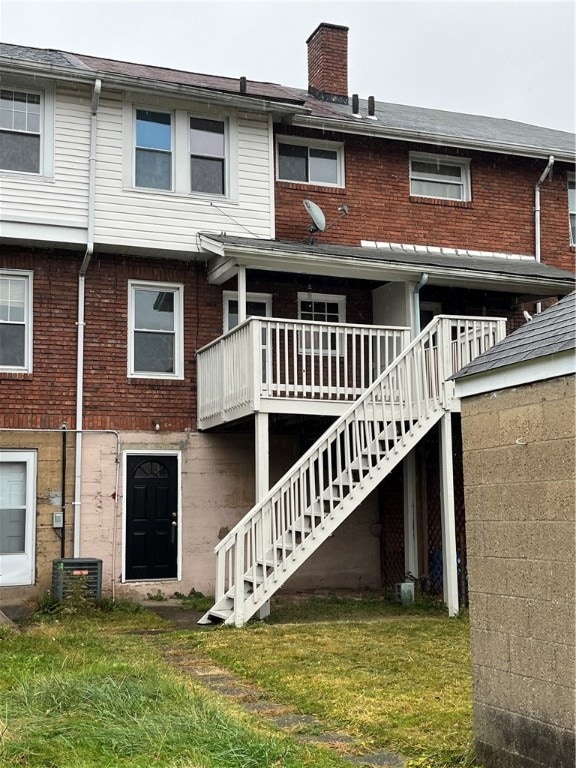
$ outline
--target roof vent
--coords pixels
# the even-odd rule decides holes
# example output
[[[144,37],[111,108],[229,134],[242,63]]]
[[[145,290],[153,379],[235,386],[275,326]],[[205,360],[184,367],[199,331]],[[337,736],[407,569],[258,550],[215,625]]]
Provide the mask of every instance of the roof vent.
[[[352,99],[352,113],[354,117],[361,117],[360,113],[359,104],[359,98],[358,94],[353,94]]]
[[[239,81],[240,91],[241,94],[246,94],[247,92],[247,80],[245,76],[241,76]]]
[[[368,101],[368,117],[373,119],[377,119],[375,115],[375,101],[374,96],[369,96]]]

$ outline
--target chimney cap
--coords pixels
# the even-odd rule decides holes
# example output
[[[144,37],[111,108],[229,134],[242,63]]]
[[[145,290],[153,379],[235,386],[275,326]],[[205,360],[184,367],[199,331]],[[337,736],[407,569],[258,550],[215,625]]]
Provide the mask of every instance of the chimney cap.
[[[321,22],[311,34],[306,41],[307,45],[310,41],[317,33],[321,28],[326,28],[330,29],[341,30],[347,32],[349,31],[349,27],[341,25],[333,24],[331,23]]]

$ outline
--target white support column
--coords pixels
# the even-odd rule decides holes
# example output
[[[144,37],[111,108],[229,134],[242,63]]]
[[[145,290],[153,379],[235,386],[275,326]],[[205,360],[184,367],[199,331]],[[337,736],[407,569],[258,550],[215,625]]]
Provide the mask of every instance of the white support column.
[[[416,578],[419,576],[418,561],[418,549],[417,526],[416,514],[417,510],[416,499],[416,475],[415,452],[413,450],[403,461],[404,512],[404,540],[405,562],[405,573],[409,573]]]
[[[269,417],[267,413],[256,412],[255,417],[255,497],[257,503],[265,496],[269,489]],[[266,518],[263,521],[263,532],[261,544],[264,552],[271,546],[271,531],[270,520]],[[270,615],[270,603],[268,600],[259,610],[257,615],[259,619],[263,619]]]
[[[269,490],[269,418],[268,413],[257,412],[255,416],[255,499],[257,504]]]
[[[448,411],[440,421],[440,475],[442,536],[444,599],[448,607],[449,616],[455,616],[459,610],[456,539],[455,528],[455,513],[453,467],[452,446],[452,430],[451,415]]]
[[[238,292],[238,322],[241,323],[246,320],[247,315],[246,298],[246,267],[241,264],[238,268],[237,282]]]

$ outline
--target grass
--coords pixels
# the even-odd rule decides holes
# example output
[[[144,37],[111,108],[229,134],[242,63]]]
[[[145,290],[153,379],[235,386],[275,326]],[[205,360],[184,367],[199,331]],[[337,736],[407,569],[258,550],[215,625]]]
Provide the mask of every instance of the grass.
[[[344,730],[372,748],[385,748],[412,757],[412,767],[431,768],[471,765],[471,691],[468,624],[465,618],[448,619],[443,612],[416,607],[408,610],[376,600],[349,600],[327,599],[292,605],[286,604],[272,614],[270,623],[251,624],[242,630],[229,630],[180,636],[179,643],[195,647],[218,663],[259,684],[281,701],[295,705],[299,711],[319,716],[328,727]]]
[[[405,608],[376,599],[346,600],[333,597],[293,603],[276,599],[270,621],[252,623],[241,630],[222,628],[207,632],[141,633],[167,627],[155,614],[126,604],[116,607],[104,602],[98,610],[66,608],[62,613],[46,602],[43,621],[31,624],[23,635],[0,629],[0,767],[47,768],[311,768],[335,768],[350,764],[324,749],[301,744],[271,728],[264,719],[248,716],[240,707],[208,692],[164,661],[166,652],[173,649],[198,653],[260,686],[274,699],[302,713],[317,715],[326,729],[347,732],[367,748],[383,748],[409,756],[409,768],[447,768],[471,766],[471,698],[469,664],[468,624],[465,618],[449,619],[434,605]]]
[[[301,745],[258,722],[231,704],[226,704],[185,679],[161,659],[159,651],[143,637],[125,632],[160,627],[161,621],[148,612],[52,616],[48,622],[31,625],[23,635],[0,630],[0,766],[27,766],[31,768],[202,768],[260,768],[279,766],[286,768],[336,768],[345,764],[327,751]]]

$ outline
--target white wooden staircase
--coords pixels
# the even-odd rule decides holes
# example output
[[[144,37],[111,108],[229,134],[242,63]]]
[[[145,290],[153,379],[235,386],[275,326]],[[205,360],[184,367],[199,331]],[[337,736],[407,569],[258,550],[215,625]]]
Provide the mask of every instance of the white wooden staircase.
[[[240,626],[249,620],[407,455],[446,412],[457,407],[450,376],[505,336],[505,319],[437,316],[350,407],[291,468],[268,493],[229,533],[215,549],[217,556],[216,602],[199,623],[222,623]]]

